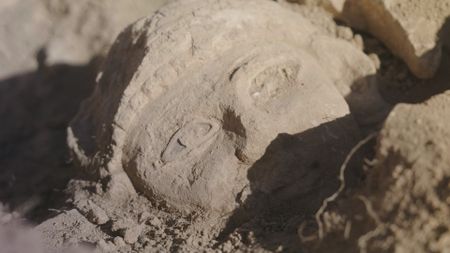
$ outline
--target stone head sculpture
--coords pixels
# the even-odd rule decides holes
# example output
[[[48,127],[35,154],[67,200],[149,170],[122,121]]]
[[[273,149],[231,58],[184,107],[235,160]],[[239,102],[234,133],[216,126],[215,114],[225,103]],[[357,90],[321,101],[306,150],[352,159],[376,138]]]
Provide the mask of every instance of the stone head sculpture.
[[[82,167],[108,182],[107,188],[112,195],[132,194],[136,188],[148,197],[163,199],[182,209],[200,208],[221,213],[229,211],[236,207],[238,198],[249,185],[252,191],[257,190],[270,194],[286,184],[294,184],[302,194],[323,179],[320,172],[331,180],[336,176],[335,168],[355,139],[357,132],[352,119],[346,119],[344,124],[327,124],[349,115],[348,106],[334,84],[336,79],[345,80],[335,69],[350,65],[346,59],[325,59],[332,54],[322,51],[321,43],[332,44],[329,39],[347,50],[354,50],[355,71],[361,75],[371,67],[361,53],[345,42],[322,36],[318,30],[300,15],[285,9],[270,1],[242,0],[189,0],[175,2],[164,7],[149,18],[140,20],[122,33],[111,50],[93,95],[85,102],[69,128],[69,145]],[[267,153],[267,149],[280,134],[291,136],[292,147],[283,149],[284,158],[268,155],[265,169],[254,185],[249,182],[249,169]],[[324,129],[313,142],[307,143],[296,135],[326,125]],[[327,157],[325,164],[310,167],[317,155]],[[334,63],[335,75],[324,69],[321,62]],[[289,180],[274,181],[279,172],[287,176]]]

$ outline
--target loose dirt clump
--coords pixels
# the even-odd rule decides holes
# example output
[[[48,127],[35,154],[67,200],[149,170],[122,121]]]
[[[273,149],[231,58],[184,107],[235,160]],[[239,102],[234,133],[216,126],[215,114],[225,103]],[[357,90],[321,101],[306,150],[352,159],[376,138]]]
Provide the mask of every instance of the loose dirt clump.
[[[315,252],[327,252],[330,247],[337,248],[341,252],[444,252],[449,246],[449,241],[446,233],[450,225],[447,218],[450,211],[448,207],[449,196],[448,192],[450,171],[448,166],[449,162],[450,143],[446,137],[449,133],[448,125],[450,121],[450,92],[432,98],[423,104],[411,105],[399,105],[391,113],[379,135],[377,153],[374,166],[367,171],[367,178],[358,190],[344,196],[336,203],[332,204],[327,212],[321,214],[318,234],[322,236],[320,243],[312,247]]]
[[[378,0],[374,1],[370,0],[334,0],[312,1],[302,1],[298,1],[308,5],[319,5],[330,11],[334,15],[356,29],[363,30],[372,34],[385,44],[391,51],[395,55],[404,60],[413,74],[419,78],[425,79],[432,78],[436,73],[441,63],[442,51],[442,46],[448,43],[448,17],[450,14],[450,4],[444,0],[432,1]]]

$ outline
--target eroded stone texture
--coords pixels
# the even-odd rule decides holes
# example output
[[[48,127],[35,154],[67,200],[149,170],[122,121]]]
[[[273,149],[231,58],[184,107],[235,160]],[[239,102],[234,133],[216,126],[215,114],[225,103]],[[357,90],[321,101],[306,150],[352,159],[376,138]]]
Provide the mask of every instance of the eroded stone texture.
[[[377,164],[369,173],[367,182],[363,188],[351,197],[343,198],[336,206],[338,211],[334,210],[324,214],[325,230],[330,235],[322,241],[319,252],[327,252],[331,245],[343,252],[446,252],[450,247],[450,239],[447,233],[450,227],[449,217],[450,213],[450,193],[449,189],[450,175],[450,141],[448,137],[450,133],[450,91],[432,98],[423,104],[411,105],[402,104],[396,107],[389,117],[379,137],[378,153],[376,157]]]
[[[444,235],[442,231],[448,231],[450,224],[448,218],[450,214],[449,202],[450,198],[449,190],[450,174],[450,141],[448,137],[450,133],[450,92],[432,98],[423,104],[415,105],[400,105],[391,114],[380,136],[380,143],[377,157],[380,163],[374,171],[369,183],[369,190],[376,194],[370,197],[381,221],[388,223],[386,231],[373,240],[373,245],[382,244],[383,237],[395,238],[397,252],[442,252],[450,247],[450,238]]]
[[[69,144],[81,166],[106,181],[109,197],[119,197],[134,193],[134,186],[150,198],[163,199],[180,208],[190,210],[198,208],[224,213],[234,210],[250,194],[258,192],[286,200],[309,194],[313,188],[315,196],[327,194],[336,187],[337,168],[359,135],[347,105],[335,86],[348,90],[354,80],[346,76],[348,72],[359,74],[372,66],[362,53],[347,42],[328,37],[299,14],[289,11],[270,1],[242,0],[189,0],[175,2],[164,7],[151,17],[140,21],[129,27],[119,36],[109,55],[94,94],[86,101],[69,129]],[[333,57],[337,49],[343,53]]]
[[[48,64],[87,64],[94,56],[105,52],[118,34],[125,26],[139,18],[147,15],[162,4],[165,0],[154,0],[150,1],[142,0],[135,1],[121,0],[114,1],[104,0],[82,0],[78,1],[62,0],[7,0],[0,3],[0,36],[2,40],[0,44],[0,78],[36,69],[39,61],[44,61],[42,52],[46,51]],[[42,54],[37,56],[40,49]]]
[[[280,5],[298,13],[309,20],[316,28],[320,30],[321,35],[313,38],[313,50],[323,68],[331,77],[338,89],[345,98],[350,107],[351,112],[359,124],[363,126],[369,126],[380,123],[386,116],[391,107],[380,95],[379,90],[379,80],[377,73],[380,63],[378,58],[373,59],[373,55],[369,56],[363,52],[364,46],[362,38],[360,35],[354,33],[349,27],[337,25],[332,16],[320,6],[328,8],[332,1],[326,0],[316,1],[302,0],[300,5],[291,3],[285,0],[279,0]]]
[[[126,26],[140,18],[149,15],[166,0],[154,0],[150,1],[142,0],[133,1],[121,0],[110,1],[106,0],[83,0],[74,2],[70,0],[41,0],[45,5],[53,22],[58,24],[52,28],[52,34],[46,46],[48,64],[60,63],[79,64],[84,64],[90,60],[93,56],[106,52],[116,37]]]
[[[34,59],[37,52],[43,45],[50,35],[50,31],[51,21],[45,16],[46,12],[45,7],[37,1],[23,1],[7,0],[0,3],[0,36],[2,39],[0,43],[0,78],[3,79],[11,75],[17,74],[23,71],[28,71],[37,67],[37,63]]]
[[[326,0],[315,2],[315,4],[320,4],[355,28],[366,30],[374,35],[389,47],[392,53],[403,59],[408,65],[413,74],[420,78],[430,78],[434,76],[441,62],[442,47],[449,24],[448,18],[450,15],[450,2],[443,0],[427,1],[419,0]]]

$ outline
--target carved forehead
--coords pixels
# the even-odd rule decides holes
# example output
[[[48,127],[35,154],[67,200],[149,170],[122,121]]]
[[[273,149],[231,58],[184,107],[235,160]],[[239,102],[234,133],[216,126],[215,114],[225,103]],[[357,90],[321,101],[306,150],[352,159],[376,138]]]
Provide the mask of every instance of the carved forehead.
[[[160,10],[150,19],[144,19],[137,23],[131,28],[136,34],[128,38],[128,48],[135,49],[142,52],[142,60],[139,64],[129,82],[122,82],[128,78],[118,78],[112,81],[107,76],[109,72],[116,72],[117,68],[111,71],[105,71],[105,81],[100,85],[115,86],[110,88],[124,87],[124,93],[130,95],[141,92],[148,92],[147,97],[157,97],[161,86],[175,83],[176,79],[204,64],[228,56],[232,50],[241,50],[246,47],[244,51],[268,42],[276,43],[280,42],[293,44],[297,48],[310,39],[310,35],[315,31],[313,26],[299,15],[292,13],[269,1],[243,1],[237,0],[211,1],[194,1],[177,1]],[[134,63],[135,59],[123,57],[117,61],[130,61]],[[132,65],[125,62],[124,67]],[[111,66],[118,65],[112,62]]]

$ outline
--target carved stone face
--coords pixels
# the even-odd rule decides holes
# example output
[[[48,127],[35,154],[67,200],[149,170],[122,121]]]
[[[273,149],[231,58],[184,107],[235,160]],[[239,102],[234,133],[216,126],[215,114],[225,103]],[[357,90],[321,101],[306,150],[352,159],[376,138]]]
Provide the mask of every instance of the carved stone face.
[[[292,49],[280,50],[280,44],[273,47],[265,47],[236,54],[236,60],[228,56],[201,68],[189,78],[171,86],[172,90],[168,91],[156,101],[145,106],[139,118],[129,134],[123,168],[132,176],[132,181],[145,191],[161,196],[179,204],[187,204],[191,203],[218,210],[231,209],[237,194],[247,185],[247,169],[262,156],[267,146],[281,133],[296,134],[325,122],[345,115],[346,107],[343,99],[335,89],[312,57],[305,52]]]
[[[328,128],[326,124],[349,115],[348,107],[331,80],[308,48],[311,36],[316,32],[313,26],[301,17],[284,9],[269,1],[186,1],[167,6],[152,18],[138,22],[122,34],[111,51],[105,70],[95,93],[85,104],[73,124],[70,134],[77,139],[70,144],[84,167],[98,167],[101,176],[108,176],[113,181],[116,176],[123,182],[128,176],[134,186],[150,198],[161,198],[182,209],[200,208],[223,213],[233,210],[245,188],[269,194],[285,186],[276,175],[292,174],[285,184],[298,184],[297,193],[302,194],[318,183],[321,171],[334,170],[333,166],[339,166],[333,158],[314,171],[309,171],[317,156],[337,154],[337,161],[351,144],[356,131],[352,120]],[[274,155],[257,184],[249,179],[249,170],[268,152],[267,148],[282,134],[292,136],[292,148],[283,149],[284,159]],[[305,143],[300,133],[325,126],[313,143]],[[290,32],[295,26],[300,33]]]

